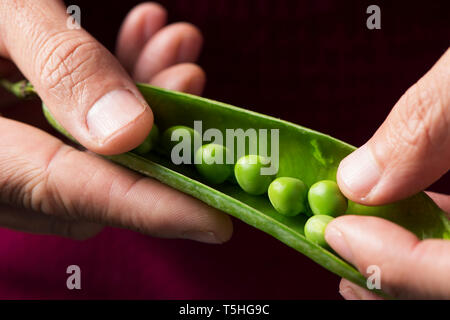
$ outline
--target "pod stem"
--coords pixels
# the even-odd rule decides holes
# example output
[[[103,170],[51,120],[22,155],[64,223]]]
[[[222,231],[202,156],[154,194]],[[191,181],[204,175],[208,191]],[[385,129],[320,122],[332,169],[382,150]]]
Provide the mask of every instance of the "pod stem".
[[[37,94],[33,86],[30,82],[26,80],[22,80],[15,83],[3,78],[0,78],[0,86],[16,96],[17,97],[21,99],[26,99],[34,96]]]

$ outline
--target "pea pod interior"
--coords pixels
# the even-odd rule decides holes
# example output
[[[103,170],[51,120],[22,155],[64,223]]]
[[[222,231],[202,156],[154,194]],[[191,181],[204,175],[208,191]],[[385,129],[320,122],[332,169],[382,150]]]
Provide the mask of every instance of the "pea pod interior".
[[[217,128],[225,135],[225,129],[268,129],[279,129],[279,170],[277,176],[285,176],[299,178],[309,186],[320,180],[335,180],[338,163],[356,148],[330,136],[314,131],[292,123],[215,101],[187,94],[170,91],[138,83],[138,87],[154,112],[156,122],[161,130],[176,125],[184,125],[192,127],[195,120],[202,120],[203,131],[209,128]],[[289,217],[278,214],[272,206],[267,196],[253,196],[242,190],[238,185],[231,183],[209,186],[200,178],[193,165],[173,165],[169,160],[157,153],[152,153],[145,157],[129,152],[121,155],[109,156],[108,158],[124,166],[148,176],[153,177],[170,186],[195,197],[271,235],[289,246],[302,253],[329,270],[360,285],[365,285],[365,279],[356,269],[333,253],[307,240],[304,236],[304,225],[308,217],[304,215]],[[410,198],[391,205],[376,207],[368,207],[350,202],[346,213],[379,216],[395,222],[414,232],[420,238],[450,238],[450,226],[445,214],[426,194],[420,193]],[[44,112],[50,122],[61,131],[49,113]]]

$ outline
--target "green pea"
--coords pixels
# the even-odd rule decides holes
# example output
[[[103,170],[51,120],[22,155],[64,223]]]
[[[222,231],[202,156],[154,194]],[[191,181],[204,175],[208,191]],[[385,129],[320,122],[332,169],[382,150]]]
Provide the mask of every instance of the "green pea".
[[[159,137],[159,130],[156,124],[153,124],[153,126],[150,132],[146,138],[139,146],[132,150],[136,153],[142,155],[147,153],[153,149],[156,145],[158,141]]]
[[[170,127],[164,131],[162,135],[161,142],[163,148],[169,156],[171,154],[172,150],[174,146],[175,146],[183,140],[183,136],[187,133],[191,139],[190,143],[190,147],[192,158],[195,154],[195,146],[194,142],[197,138],[201,142],[201,137],[199,133],[193,129],[189,127],[180,125]],[[177,131],[179,133],[184,134],[178,140],[172,141],[172,134]]]
[[[212,143],[204,145],[196,151],[195,156],[195,166],[198,171],[209,183],[214,184],[218,184],[222,183],[226,180],[232,175],[233,169],[232,165],[226,163],[227,155],[229,152],[227,148],[221,145]]]
[[[307,239],[323,247],[328,246],[325,237],[325,231],[328,223],[334,219],[333,217],[326,215],[314,215],[308,219],[304,227],[304,232],[306,239]]]
[[[347,208],[347,200],[341,192],[336,182],[329,180],[322,180],[312,185],[308,193],[308,199],[310,207],[312,211],[315,215],[328,215],[336,217],[337,215],[344,214]]]
[[[240,158],[237,162],[234,169],[235,176],[238,183],[241,188],[248,193],[254,195],[259,195],[263,194],[267,192],[268,188],[274,177],[274,175],[261,175],[261,168],[266,167],[271,167],[268,159],[264,157],[257,155],[248,155]]]
[[[279,177],[271,183],[268,189],[268,194],[270,201],[276,210],[280,213],[287,216],[294,216],[302,212],[306,212],[306,207],[307,187],[303,181],[299,179],[290,177]]]

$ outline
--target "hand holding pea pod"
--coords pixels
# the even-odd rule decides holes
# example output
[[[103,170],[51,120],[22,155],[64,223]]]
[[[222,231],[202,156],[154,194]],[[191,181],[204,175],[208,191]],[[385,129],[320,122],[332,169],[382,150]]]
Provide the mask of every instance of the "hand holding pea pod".
[[[450,50],[447,51],[428,73],[409,89],[399,100],[386,120],[371,139],[364,145],[341,162],[337,177],[341,190],[349,199],[369,205],[380,205],[404,198],[424,189],[447,172],[450,164]],[[367,274],[368,265],[378,265],[381,269],[381,286],[384,291],[400,298],[450,298],[450,242],[443,240],[419,240],[416,236],[395,224],[382,219],[370,217],[347,216],[336,219],[327,226],[326,240],[341,256],[359,268],[362,273]],[[341,281],[341,292],[344,297],[351,299],[371,299],[377,296],[345,280]],[[450,197],[446,195],[428,193],[444,211],[450,212]]]
[[[13,62],[31,82],[56,119],[86,148],[99,154],[116,154],[133,149],[143,141],[152,127],[153,117],[151,110],[135,85],[134,81],[148,82],[161,87],[197,94],[201,94],[205,80],[203,71],[194,63],[201,49],[202,37],[196,28],[186,23],[177,23],[166,26],[166,11],[158,4],[146,3],[138,6],[129,13],[118,36],[117,59],[83,29],[68,29],[66,23],[68,17],[62,1],[43,0],[39,1],[21,1],[23,5],[19,8],[11,1],[0,1],[0,71],[4,77],[15,72]],[[32,232],[57,234],[78,238],[85,238],[93,235],[101,229],[101,225],[118,225],[158,236],[187,238],[216,243],[226,241],[231,236],[232,226],[228,216],[189,196],[168,187],[153,179],[148,179],[87,152],[81,152],[64,144],[59,140],[31,126],[0,117],[1,154],[0,159],[0,225]],[[12,91],[24,89],[18,86]]]
[[[6,51],[11,57],[23,70],[25,74],[32,82],[36,84],[36,87],[41,96],[48,105],[57,120],[62,123],[67,130],[83,145],[101,154],[108,154],[119,153],[137,146],[140,141],[142,141],[150,129],[150,126],[145,126],[145,121],[149,121],[151,124],[151,114],[148,109],[149,108],[144,107],[142,113],[135,113],[126,111],[128,118],[114,119],[118,121],[109,121],[105,113],[99,112],[91,112],[97,109],[89,106],[96,105],[95,101],[101,101],[100,96],[101,96],[110,89],[115,89],[116,83],[124,84],[127,90],[133,93],[135,98],[140,98],[140,94],[135,90],[134,86],[130,84],[130,80],[116,68],[117,64],[109,58],[106,58],[107,61],[102,61],[112,69],[105,71],[103,70],[93,74],[95,75],[84,78],[83,77],[74,83],[79,87],[71,85],[70,81],[74,80],[72,76],[71,69],[74,66],[72,60],[79,61],[75,58],[84,52],[75,42],[75,45],[72,44],[75,49],[71,51],[71,47],[65,48],[68,51],[58,52],[54,60],[56,61],[56,67],[52,65],[53,59],[49,60],[47,64],[45,58],[43,62],[37,59],[39,67],[41,63],[45,66],[50,65],[50,71],[55,71],[36,75],[36,73],[28,67],[27,62],[23,62],[18,52],[22,51],[26,53],[25,56],[32,56],[30,50],[26,47],[18,49],[10,48]],[[345,179],[345,167],[352,169],[350,171],[354,171],[354,164],[348,161],[341,166],[340,174],[338,176],[341,188],[348,197],[353,200],[370,204],[379,204],[402,198],[417,191],[422,189],[426,185],[417,185],[410,182],[417,182],[418,172],[423,172],[427,173],[426,177],[436,178],[436,173],[432,171],[435,170],[439,171],[437,174],[442,173],[442,166],[439,166],[439,161],[435,160],[432,164],[431,169],[423,166],[407,166],[405,167],[411,171],[406,170],[402,171],[402,170],[389,169],[390,166],[384,165],[385,171],[389,175],[382,174],[380,169],[375,166],[375,170],[372,166],[365,167],[356,174],[353,175],[358,177],[356,181],[368,173],[379,173],[381,174],[370,175],[365,178],[371,178],[372,182],[376,181],[383,187],[369,188],[362,187],[352,183],[352,179]],[[262,212],[259,212],[253,208],[241,206],[247,199],[243,194],[235,194],[235,196],[242,196],[240,205],[237,200],[232,203],[235,206],[232,208],[236,214],[236,212],[243,215],[241,217],[247,218],[248,222],[260,227],[267,232],[271,232],[274,236],[278,237],[287,243],[308,255],[324,265],[326,265],[331,269],[335,269],[335,272],[340,272],[339,274],[344,274],[357,280],[357,275],[355,275],[349,266],[341,263],[337,257],[333,257],[329,252],[325,252],[322,248],[318,248],[310,243],[302,240],[301,229],[301,224],[295,224],[297,223],[290,224],[291,220],[286,219],[274,216],[271,216],[271,212],[265,215],[262,209],[267,209],[266,207],[260,208]],[[158,55],[161,51],[154,49],[159,46],[163,47],[167,42],[160,40],[154,40],[159,37],[156,36],[144,46],[142,43],[136,43],[136,41],[128,41],[134,37],[129,35],[134,33],[129,30],[135,29],[131,25],[128,29],[124,27],[121,34],[128,34],[128,36],[123,38],[123,42],[127,41],[127,45],[120,46],[121,41],[119,41],[118,55],[121,61],[134,76],[135,79],[139,81],[147,81],[150,77],[152,78],[151,82],[160,86],[167,87],[174,89],[183,90],[178,85],[180,84],[187,91],[196,93],[199,85],[203,81],[191,81],[184,82],[183,80],[175,81],[176,85],[169,81],[165,82],[165,80],[172,79],[174,78],[167,76],[173,74],[184,74],[178,69],[172,72],[169,72],[170,68],[164,74],[164,71],[159,72],[160,65],[155,66],[154,61],[161,61],[156,58],[161,58],[162,54]],[[67,172],[58,172],[55,168],[57,169],[62,167],[61,163],[65,164],[64,169],[70,166],[75,160],[81,163],[79,167],[71,168],[71,170],[77,170],[79,172],[83,172],[87,175],[91,174],[95,177],[99,175],[99,172],[106,175],[101,180],[102,182],[109,181],[106,176],[110,174],[116,175],[116,180],[117,182],[117,176],[121,177],[118,180],[123,182],[125,176],[125,182],[130,182],[129,185],[133,186],[131,192],[125,192],[127,196],[131,195],[135,200],[136,196],[136,190],[143,185],[147,192],[150,191],[156,191],[157,188],[163,190],[164,187],[160,186],[156,181],[150,182],[155,189],[155,190],[152,189],[149,184],[149,180],[140,179],[135,175],[126,172],[116,168],[114,169],[105,162],[101,162],[97,157],[95,161],[93,160],[85,161],[85,155],[82,157],[77,153],[67,151],[65,155],[63,152],[53,152],[57,154],[57,161],[48,161],[52,165],[47,166],[51,171],[54,174],[51,176],[53,180],[48,180],[59,188],[63,185],[63,189],[66,188],[68,183],[60,177],[71,178],[70,176],[67,176]],[[351,247],[351,250],[345,250],[345,247],[338,245],[340,240],[342,244],[342,239],[348,242],[349,238],[345,238],[354,236],[354,230],[363,230],[367,227],[370,232],[371,228],[376,230],[377,224],[381,223],[383,227],[388,228],[391,233],[399,236],[400,238],[405,235],[405,231],[396,225],[393,226],[383,220],[371,218],[366,218],[369,219],[358,223],[352,228],[347,228],[349,224],[353,221],[358,221],[358,219],[351,217],[346,217],[344,218],[339,218],[334,222],[329,223],[328,221],[324,221],[329,224],[327,239],[329,243],[345,258],[355,264],[364,275],[365,271],[364,266],[358,259],[359,256],[364,256],[365,252],[361,252],[362,248]],[[145,226],[149,223],[148,216],[141,212],[146,208],[137,208],[138,214],[134,212],[130,215],[120,215],[120,212],[116,211],[112,212],[108,212],[107,218],[109,222],[119,223],[130,227],[130,221],[128,220],[123,221],[123,219],[128,219],[133,218],[132,224],[135,223],[134,226],[138,228],[144,225]],[[193,185],[197,186],[200,190],[209,192],[209,194],[197,194],[198,198],[203,197],[203,199],[209,200],[213,203],[212,198],[216,199],[224,196],[226,193],[219,195],[217,190],[208,189],[203,186],[199,187],[199,185],[194,182],[190,181],[185,177],[181,177],[175,173],[171,173],[172,175],[173,181],[166,180],[169,182],[173,182],[173,184],[179,183],[178,187],[183,187],[187,192],[187,186],[191,186]],[[326,146],[324,149],[319,143],[323,143],[327,145],[331,145],[336,142],[326,140],[321,136],[317,136],[320,141],[316,140],[306,141],[311,143],[309,147],[313,149],[315,153],[317,167],[316,169],[322,166],[326,167],[329,163],[328,160],[334,160],[339,158],[337,155],[335,159],[333,156],[328,157],[328,155],[323,156],[320,150],[329,151]],[[388,292],[396,290],[390,290],[389,286],[393,283],[400,287],[400,289],[396,288],[397,292],[403,289],[401,292],[406,292],[411,295],[416,294],[418,290],[412,284],[413,290],[407,291],[409,289],[408,284],[399,284],[398,279],[402,279],[398,272],[389,272],[389,269],[388,272],[383,274],[387,275],[387,278],[383,278],[383,286],[386,286]],[[41,137],[41,140],[36,132],[28,129],[20,128],[24,131],[22,139],[25,140],[25,136],[29,139],[30,135],[32,138],[29,144],[25,144],[25,150],[18,150],[22,153],[26,151],[33,150],[33,146],[40,144],[46,145],[49,141],[57,145],[56,140],[49,140],[48,136]],[[414,157],[418,155],[423,157],[422,151],[428,148],[417,148],[417,150],[413,149],[411,153],[405,152],[409,148],[399,148],[400,152],[397,150],[389,150],[382,150],[381,153],[391,156],[396,160],[395,155],[401,155],[397,158],[400,159],[406,154],[411,156],[404,158],[409,160],[413,159],[416,160],[421,157]],[[428,292],[419,292],[422,294],[429,294],[428,296],[444,297],[448,292],[443,287],[436,283],[436,279],[429,278],[428,280],[423,277],[422,276],[421,281],[429,280],[426,283],[430,284]],[[433,73],[443,75],[444,73],[444,82],[440,78],[438,82],[441,84],[444,83],[444,88],[439,84],[439,91],[444,93],[444,99],[439,99],[445,102],[444,107],[439,109],[448,109],[448,100],[445,93],[449,91],[447,85],[448,81],[448,77],[446,78],[448,74],[448,63],[444,63],[444,68],[442,62],[441,65],[440,71]],[[207,217],[212,219],[207,222],[213,222],[207,226],[217,230],[225,226],[230,226],[229,221],[217,212],[209,212],[212,214]],[[84,100],[79,109],[73,110],[74,112],[69,116],[64,108],[73,104],[78,104],[77,97],[79,98],[79,92],[83,92],[85,94],[84,88],[86,88],[87,93],[87,99]],[[428,273],[432,275],[440,274],[440,270],[432,269],[431,264],[423,263],[419,267],[418,271],[423,275],[427,273],[427,270],[432,270]],[[406,233],[409,242],[405,240],[406,246],[397,246],[402,244],[402,241],[393,242],[397,245],[392,247],[397,249],[397,253],[402,249],[412,243],[416,244],[418,240],[408,233]],[[87,59],[86,63],[82,64],[78,65],[78,67],[81,65],[81,69],[97,64],[104,59],[92,54],[93,58]],[[395,186],[394,190],[385,189],[387,180],[383,182],[383,178],[390,175],[392,172],[401,173],[389,182],[391,186]],[[371,149],[367,146],[359,149],[363,151],[358,153],[363,160],[360,159],[356,162],[365,164],[370,163],[370,157],[360,155],[364,155],[364,150]],[[172,190],[164,189],[165,194],[171,194],[174,198],[176,194],[180,198],[182,202],[187,201],[193,201],[191,198],[179,195],[179,194]],[[383,143],[383,141],[392,141],[392,139],[375,139],[376,144],[372,142],[373,150],[377,150],[377,145],[385,146],[390,144]],[[196,212],[195,205],[205,209],[205,215],[207,207],[196,202],[189,203],[192,212]],[[400,161],[392,161],[392,159],[387,159],[377,158],[379,157],[375,157],[381,164],[386,163],[403,163]],[[115,94],[107,96],[107,97],[112,104],[120,102],[120,99]],[[108,126],[101,126],[96,128],[95,121],[103,117],[102,121],[107,120]],[[423,115],[428,115],[427,112],[421,112],[427,110],[427,108],[420,108],[418,120],[428,119]],[[290,210],[300,211],[303,209],[289,206],[285,209],[280,206],[279,210],[282,211],[290,212]],[[444,136],[447,136],[446,131],[442,129],[438,118],[438,120],[432,123],[439,123],[436,127],[442,130],[432,130],[429,132],[444,132]],[[61,81],[56,81],[52,78],[53,82],[46,79],[45,75],[61,75],[63,76],[59,78],[56,76],[57,80],[63,80]],[[101,186],[99,182],[98,187],[87,184],[85,186],[95,189],[95,194],[104,187],[104,183]],[[133,160],[137,165],[135,169],[142,163],[139,158],[129,155],[129,160]],[[167,56],[164,56],[162,63],[166,67],[172,64],[175,57],[167,59],[171,61],[167,66],[166,60]],[[426,247],[428,245],[438,243],[435,241],[423,241],[420,246]],[[348,146],[341,145],[336,149],[343,152],[348,150]],[[38,200],[38,205],[34,204],[34,207],[40,207],[48,210],[48,204],[41,205]],[[435,228],[424,228],[423,230],[432,231],[436,231],[436,234],[441,234],[441,229],[432,230]],[[222,234],[229,235],[231,228],[224,228],[228,230],[221,229]],[[382,263],[386,256],[377,252],[376,257],[380,258]],[[135,17],[129,21],[129,25],[136,23],[139,19]],[[40,33],[44,35],[43,37],[46,41],[46,35],[45,30],[39,30],[35,33]],[[208,240],[203,237],[208,235],[202,232],[202,237],[193,236],[191,231],[191,237],[198,238],[202,238],[204,240]],[[168,170],[160,169],[160,172],[153,171],[153,173],[159,174],[161,173],[166,174]],[[37,6],[44,5],[54,2],[42,1]],[[367,245],[367,237],[366,239],[362,239],[361,243],[365,243],[370,249],[370,241]],[[437,246],[442,249],[447,245],[439,242]],[[11,15],[11,17],[2,17],[2,21],[7,20],[6,18],[14,19],[15,15]],[[63,91],[68,88],[73,89],[79,88],[83,89],[79,91],[73,90],[67,90],[70,92]],[[145,47],[142,51],[148,54],[138,53],[140,50],[135,48]],[[447,148],[443,148],[444,159],[448,159],[447,155],[445,152]],[[70,161],[62,162],[61,157],[66,160],[69,160],[68,153],[72,157]],[[98,97],[94,97],[89,95],[91,89]],[[45,153],[49,159],[54,159],[51,153]],[[449,112],[445,113],[441,120],[446,120]],[[138,105],[139,109],[139,103],[127,103],[127,106]],[[402,184],[407,187],[414,186],[414,190],[406,188],[402,188]],[[39,179],[35,179],[26,186],[36,186],[32,183]],[[69,196],[69,200],[74,201],[76,205],[79,198],[71,199]],[[322,234],[319,234],[317,242],[322,241]],[[143,172],[149,168],[140,166],[140,168]],[[57,59],[62,57],[66,57],[65,52],[70,59]],[[298,188],[290,188],[296,192],[302,188],[297,187]],[[308,238],[309,229],[305,229],[305,234]],[[164,230],[164,235],[172,235],[171,233]],[[149,92],[155,89],[147,88],[142,88]],[[62,200],[66,200],[64,208],[67,208],[67,198],[63,198]],[[403,133],[403,131],[408,132],[408,130],[399,130],[395,132]],[[418,121],[413,124],[423,124],[423,121]],[[427,182],[427,179],[421,179],[420,183]],[[382,239],[382,237],[375,237],[369,239],[369,240],[374,239]],[[126,109],[121,109],[120,112],[116,110],[119,115]],[[324,229],[325,224],[322,220],[321,228]],[[314,232],[311,232],[311,239],[315,237]],[[105,86],[105,79],[108,79],[108,86]],[[382,131],[388,131],[386,127],[390,128],[388,124]],[[136,65],[139,65],[140,67],[133,66],[136,60],[138,61]],[[79,75],[85,75],[84,71],[76,74]],[[81,195],[86,194],[86,190],[82,190]],[[255,202],[255,207],[263,202]],[[358,190],[359,186],[362,192],[358,195]],[[352,287],[355,293],[358,289],[356,287]],[[120,202],[125,205],[132,205],[136,203],[129,203],[125,204]],[[200,78],[202,80],[202,74],[198,74],[197,70],[197,74]],[[314,177],[308,177],[311,183]],[[94,207],[94,214],[99,208]],[[84,42],[82,48],[91,48],[88,46],[84,46]],[[147,104],[142,100],[139,101],[144,105]],[[246,214],[251,212],[254,216],[246,215]],[[93,44],[94,49],[99,47],[95,44]],[[132,127],[127,125],[131,123],[135,124]],[[290,126],[286,126],[287,130],[292,129]],[[106,173],[104,168],[111,169]],[[108,114],[113,114],[111,110],[108,110]],[[418,150],[420,150],[417,155],[413,153]],[[219,205],[223,205],[223,203],[217,202],[215,203]],[[268,221],[273,221],[272,225],[268,224]],[[368,235],[372,233],[366,231],[365,235]],[[354,241],[350,241],[350,245],[354,245]],[[393,255],[402,257],[403,256],[394,253]],[[422,107],[427,103],[418,104]],[[51,53],[53,48],[47,48]],[[418,161],[414,161],[414,163],[425,163]],[[36,164],[35,167],[41,168],[41,162],[38,167]],[[8,41],[8,37],[5,37],[6,41],[6,45]],[[69,69],[69,72],[65,72],[65,68]],[[14,129],[12,125],[8,130]],[[79,179],[83,179],[83,177],[76,176]],[[255,193],[259,193],[260,191],[256,189]],[[93,42],[86,41],[89,45]],[[249,203],[251,205],[251,200],[255,200],[250,198]],[[82,216],[87,216],[84,211]],[[299,243],[294,243],[294,238]],[[87,39],[84,37],[76,37],[83,39]],[[62,65],[62,71],[58,66]],[[275,123],[267,120],[267,123]],[[61,183],[55,185],[55,181]],[[36,191],[32,194],[36,197]],[[277,199],[274,199],[274,203],[277,203]],[[364,222],[370,222],[365,226]],[[430,257],[427,261],[433,261]],[[366,294],[361,291],[357,291],[362,294]],[[44,47],[43,53],[47,52]],[[280,126],[285,124],[276,123]],[[383,137],[383,133],[378,135],[379,136]],[[248,189],[252,192],[253,187]],[[46,67],[41,69],[47,71]],[[119,78],[121,81],[115,83]],[[181,99],[190,100],[185,97]],[[422,98],[420,102],[427,99]],[[159,176],[161,180],[165,177]],[[91,179],[85,179],[86,181],[91,181]],[[447,266],[446,262],[443,260],[445,266]],[[291,147],[294,144],[288,143]],[[61,150],[55,147],[54,150]],[[379,149],[375,154],[380,153]],[[356,205],[351,208],[358,208]],[[52,41],[47,41],[47,43],[52,43]],[[150,53],[151,53],[151,61],[149,57]],[[101,75],[98,80],[97,75]],[[74,204],[69,201],[69,204],[73,205]],[[169,224],[169,228],[174,226]],[[335,231],[333,240],[333,230]],[[345,286],[346,282],[343,282],[343,286]],[[57,37],[52,40],[58,40]],[[66,85],[68,80],[69,82],[67,87]],[[63,151],[68,149],[64,147]],[[61,107],[56,109],[55,106]],[[446,144],[444,139],[443,145]],[[139,194],[143,195],[144,191]],[[279,220],[274,219],[274,217],[278,218]],[[31,17],[33,15],[28,12]],[[78,34],[82,36],[86,34]],[[191,51],[190,49],[186,49],[187,51]],[[100,57],[104,57],[101,53]],[[95,63],[91,63],[93,59]],[[91,81],[96,79],[99,81]],[[155,80],[159,78],[159,82]],[[133,135],[133,139],[129,138]],[[439,138],[437,142],[441,142]],[[426,151],[425,155],[429,155]],[[93,166],[95,170],[91,170]],[[381,189],[382,193],[378,193]],[[19,193],[19,197],[23,194]],[[295,229],[290,227],[298,227]],[[426,234],[426,236],[430,236],[430,234]],[[351,251],[351,255],[347,253]],[[129,44],[134,42],[134,45]],[[94,54],[97,51],[93,50]],[[174,69],[180,66],[175,66]],[[90,189],[87,189],[88,194]],[[69,210],[72,208],[69,205]],[[350,288],[347,284],[347,289]],[[66,77],[68,73],[70,76]],[[189,85],[185,86],[187,82]],[[409,100],[406,98],[402,100]],[[407,144],[405,145],[411,145],[411,143]],[[168,214],[170,218],[172,215]],[[427,98],[428,94],[424,97]],[[36,171],[40,174],[39,170]],[[347,227],[346,226],[345,222],[347,222]],[[307,227],[308,223],[304,226]],[[426,260],[422,259],[421,262]],[[58,22],[58,19],[54,20]],[[180,55],[176,56],[180,58]],[[181,57],[185,57],[182,54]],[[156,72],[157,76],[154,76]],[[132,87],[128,87],[129,84]],[[401,107],[396,109],[402,109]],[[420,129],[423,126],[419,126]],[[428,136],[434,136],[432,134]],[[420,138],[423,135],[419,135]],[[439,155],[439,152],[435,153]],[[88,169],[86,172],[86,166]],[[102,177],[101,173],[99,177]],[[25,186],[25,192],[27,189]],[[209,199],[208,196],[212,196]],[[181,203],[179,207],[182,207]],[[92,211],[92,208],[88,209]],[[158,214],[154,215],[158,217]],[[203,225],[204,228],[207,225]],[[392,240],[398,240],[397,238]],[[51,58],[53,57],[50,53]],[[105,214],[102,215],[104,218]],[[136,37],[136,39],[141,37]],[[57,63],[62,61],[62,63]],[[395,123],[396,121],[390,123]],[[7,126],[5,122],[5,127]],[[395,125],[391,127],[396,127]],[[156,167],[155,165],[152,169]],[[327,174],[332,172],[327,172]],[[146,229],[145,231],[150,231]],[[389,239],[385,237],[384,239]],[[444,277],[446,276],[442,273]],[[421,230],[419,227],[418,230]],[[368,146],[370,146],[369,142]],[[39,193],[37,193],[38,197]],[[216,224],[214,224],[215,220]],[[354,219],[356,220],[349,220]]]

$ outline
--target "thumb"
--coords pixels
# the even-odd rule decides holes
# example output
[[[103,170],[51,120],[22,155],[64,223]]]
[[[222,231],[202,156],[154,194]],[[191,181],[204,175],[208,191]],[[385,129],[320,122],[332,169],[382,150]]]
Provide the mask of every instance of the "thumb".
[[[0,55],[11,58],[23,73],[31,82],[58,122],[85,147],[97,153],[108,154],[122,153],[135,147],[144,140],[151,128],[153,116],[149,107],[130,78],[110,52],[85,31],[81,28],[75,29],[68,27],[68,16],[62,2],[51,0],[39,1],[1,1],[0,6]]]
[[[337,178],[340,188],[345,195],[352,200],[366,205],[377,205],[396,201],[407,197],[424,189],[448,171],[450,162],[450,48],[432,68],[432,69],[405,93],[396,104],[386,120],[369,141],[342,161],[338,169]]]
[[[389,221],[376,217],[348,216],[338,217],[328,224],[325,237],[328,244],[345,259],[357,267],[364,276],[372,276],[376,271],[380,281],[381,290],[397,298],[433,298],[446,299],[450,298],[450,254],[450,241],[431,239],[421,241],[412,233]]]

